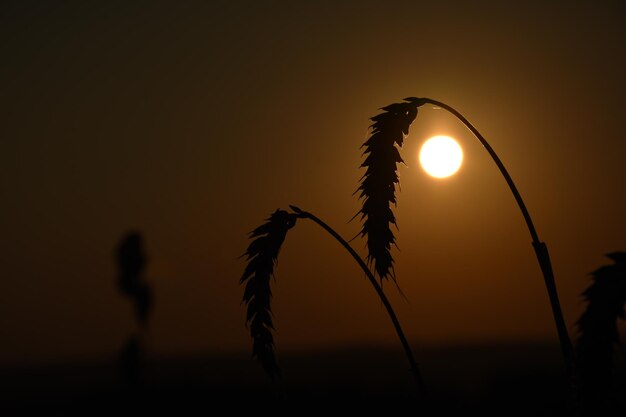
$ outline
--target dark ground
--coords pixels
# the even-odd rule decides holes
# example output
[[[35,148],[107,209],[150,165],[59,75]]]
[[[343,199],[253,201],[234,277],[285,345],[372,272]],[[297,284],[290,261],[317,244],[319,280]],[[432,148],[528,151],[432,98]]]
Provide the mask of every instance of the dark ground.
[[[177,415],[187,411],[196,415],[217,414],[222,405],[232,412],[257,410],[265,414],[282,411],[294,415],[310,412],[335,412],[414,410],[419,415],[420,403],[415,399],[414,386],[402,352],[397,349],[347,348],[343,350],[293,353],[279,352],[279,361],[283,370],[283,380],[273,382],[262,373],[259,366],[245,353],[147,359],[138,386],[123,386],[118,366],[114,360],[67,363],[6,368],[0,371],[0,415],[57,415],[105,416],[167,414]],[[568,401],[565,378],[558,347],[539,344],[502,344],[446,347],[415,350],[429,391],[432,415],[537,416],[572,415],[567,412]],[[616,374],[614,399],[616,415],[625,415],[626,376],[624,348],[616,353],[619,368]]]

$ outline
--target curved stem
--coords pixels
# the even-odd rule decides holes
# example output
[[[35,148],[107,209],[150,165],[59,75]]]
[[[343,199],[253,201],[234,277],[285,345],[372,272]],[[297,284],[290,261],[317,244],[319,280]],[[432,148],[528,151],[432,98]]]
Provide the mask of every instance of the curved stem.
[[[414,378],[417,388],[418,398],[423,399],[425,398],[426,391],[417,362],[415,360],[412,351],[390,302],[384,293],[380,285],[361,257],[353,249],[340,235],[324,222],[314,215],[308,212],[303,211],[296,207],[289,206],[296,212],[300,218],[307,218],[318,224],[337,240],[352,256],[356,261],[364,272],[381,300],[390,318],[401,343],[410,366],[410,371]]]
[[[431,104],[446,110],[456,117],[475,135],[493,159],[507,183],[521,211],[530,232],[533,242],[538,242],[540,241],[531,217],[517,188],[508,172],[498,156],[486,140],[476,128],[461,114],[453,108],[444,103],[428,98],[423,98],[424,103]]]
[[[502,162],[493,149],[486,140],[474,126],[461,114],[450,106],[439,101],[428,98],[421,98],[416,101],[418,105],[429,104],[445,109],[459,119],[476,137],[481,143],[490,155],[499,169],[506,181],[521,211],[531,236],[534,250],[544,278],[545,284],[547,289],[563,355],[565,359],[569,376],[572,377],[574,365],[574,354],[572,345],[562,313],[559,300],[548,250],[546,244],[540,240],[531,217],[521,196],[511,177]]]

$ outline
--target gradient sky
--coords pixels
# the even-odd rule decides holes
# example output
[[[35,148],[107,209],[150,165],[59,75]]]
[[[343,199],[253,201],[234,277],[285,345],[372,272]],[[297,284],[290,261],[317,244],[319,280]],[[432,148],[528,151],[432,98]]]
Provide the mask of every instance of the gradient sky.
[[[543,2],[321,1],[72,2],[14,1],[0,5],[0,231],[0,364],[115,354],[134,327],[130,303],[117,292],[112,250],[127,229],[142,230],[150,259],[148,276],[155,289],[156,305],[150,331],[150,350],[156,354],[250,349],[238,282],[245,263],[238,257],[248,245],[246,234],[277,208],[295,204],[320,216],[348,239],[359,231],[359,222],[347,222],[360,208],[354,192],[362,175],[360,146],[368,136],[369,119],[379,108],[408,96],[425,96],[444,101],[463,113],[480,130],[502,158],[525,200],[539,233],[550,249],[566,320],[571,330],[584,305],[579,296],[590,280],[587,274],[606,262],[603,253],[626,249],[626,101],[626,7],[622,1]],[[546,292],[523,219],[505,183],[485,151],[461,124],[443,111],[423,107],[405,142],[397,211],[399,251],[395,251],[397,279],[410,302],[404,301],[390,284],[386,288],[414,345],[525,339],[557,341]],[[353,260],[314,224],[300,223],[291,231],[281,253],[274,293],[278,351],[368,343],[396,345],[395,334],[379,301]],[[465,149],[465,162],[457,176],[438,182],[423,173],[416,162],[420,143],[434,134],[453,135]],[[352,242],[364,254],[364,241]]]

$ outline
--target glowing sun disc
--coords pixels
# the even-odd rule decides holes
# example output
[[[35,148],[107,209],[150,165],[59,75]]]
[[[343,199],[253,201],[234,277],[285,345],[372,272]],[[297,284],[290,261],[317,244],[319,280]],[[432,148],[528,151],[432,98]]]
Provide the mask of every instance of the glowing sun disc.
[[[434,136],[426,141],[422,146],[419,153],[419,160],[422,167],[430,176],[437,178],[446,178],[456,173],[459,169],[462,163],[463,157],[463,151],[459,144],[453,138],[446,136]]]

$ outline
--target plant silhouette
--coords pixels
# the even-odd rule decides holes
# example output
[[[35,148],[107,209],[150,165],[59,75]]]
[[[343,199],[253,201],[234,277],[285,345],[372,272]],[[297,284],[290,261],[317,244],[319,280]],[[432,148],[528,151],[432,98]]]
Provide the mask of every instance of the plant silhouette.
[[[145,253],[142,235],[136,231],[130,231],[122,238],[115,251],[116,262],[118,269],[117,281],[118,289],[122,295],[129,298],[133,305],[134,313],[138,328],[129,338],[120,353],[119,357],[122,379],[126,387],[135,387],[139,382],[141,371],[141,366],[144,356],[145,334],[147,330],[148,320],[153,307],[152,291],[149,285],[145,280],[144,273],[147,263],[147,257]]]
[[[116,253],[118,268],[118,290],[125,296],[129,297],[133,303],[136,318],[140,326],[145,326],[152,308],[152,295],[150,287],[144,280],[143,274],[147,263],[147,258],[143,246],[143,238],[139,232],[133,231],[127,234],[121,241],[117,248]]]
[[[603,266],[591,273],[592,283],[582,294],[583,298],[587,301],[587,307],[577,322],[579,337],[576,344],[578,375],[580,379],[581,401],[583,415],[590,416],[608,412],[610,408],[610,393],[612,385],[613,355],[613,350],[619,339],[617,320],[626,318],[625,306],[626,300],[626,252],[614,252],[605,255],[615,263]]]
[[[397,164],[404,162],[399,151],[412,123],[416,119],[419,107],[428,104],[444,109],[454,115],[473,133],[490,155],[506,181],[520,209],[532,239],[532,245],[544,279],[570,381],[574,379],[575,356],[562,313],[547,245],[539,237],[522,197],[505,167],[491,146],[475,127],[462,115],[449,105],[433,99],[409,97],[402,102],[391,104],[382,108],[383,112],[371,118],[371,134],[362,146],[365,159],[361,166],[366,170],[356,191],[363,205],[355,217],[361,216],[362,228],[358,235],[367,239],[367,264],[357,255],[347,243],[342,243],[362,267],[384,304],[402,343],[420,392],[424,392],[421,377],[401,328],[381,288],[383,281],[390,278],[397,284],[391,250],[396,243],[391,226],[398,227],[391,205],[396,205],[396,187],[399,183]],[[314,216],[291,206],[294,213],[278,210],[270,217],[266,223],[253,231],[250,237],[255,239],[246,252],[248,264],[241,279],[242,284],[247,281],[243,299],[248,306],[247,319],[253,340],[253,353],[272,377],[279,373],[274,354],[272,333],[270,280],[280,248],[289,229],[295,225],[296,219],[304,217],[313,220],[324,228],[340,242],[345,242],[337,233]],[[368,267],[372,266],[380,282],[380,286]]]
[[[275,358],[271,309],[271,291],[270,282],[281,246],[289,229],[295,225],[298,218],[308,218],[322,227],[344,246],[362,268],[385,307],[403,347],[418,389],[418,395],[424,396],[425,390],[419,369],[407,340],[391,305],[382,290],[383,280],[391,277],[396,283],[391,248],[396,243],[391,227],[396,221],[389,203],[396,204],[395,187],[398,182],[397,164],[403,162],[396,145],[401,147],[410,125],[417,115],[417,106],[411,102],[393,104],[383,108],[385,112],[372,118],[372,135],[362,146],[366,160],[362,165],[366,170],[358,189],[363,205],[355,217],[360,214],[363,225],[359,235],[367,238],[368,255],[366,264],[342,237],[317,217],[294,206],[290,206],[294,213],[278,209],[260,226],[250,233],[251,242],[244,254],[248,263],[240,280],[245,286],[243,300],[247,306],[246,322],[253,340],[253,356],[257,358],[271,378],[279,375],[280,371]],[[380,281],[380,285],[367,265],[372,263]]]
[[[392,272],[393,259],[390,250],[395,241],[390,225],[396,223],[390,204],[396,204],[395,185],[399,182],[395,165],[403,160],[395,145],[402,146],[404,134],[408,134],[410,125],[416,117],[419,107],[428,104],[444,109],[454,115],[473,133],[490,155],[506,181],[521,211],[531,236],[534,250],[544,278],[561,347],[570,379],[572,381],[575,358],[572,345],[562,313],[547,245],[540,239],[524,202],[511,177],[498,156],[483,136],[463,115],[447,104],[428,98],[408,97],[402,102],[392,104],[382,108],[383,113],[373,117],[373,130],[370,137],[364,144],[366,158],[362,166],[367,168],[360,187],[363,204],[360,212],[363,220],[362,236],[366,236],[368,241],[368,260],[374,262],[378,275],[382,279]]]
[[[410,365],[410,370],[416,382],[419,397],[424,399],[425,389],[418,366],[414,358],[409,344],[392,307],[377,281],[365,262],[340,235],[324,222],[312,214],[294,206],[290,206],[293,212],[278,209],[260,226],[251,232],[249,236],[252,240],[244,254],[247,260],[247,264],[239,282],[245,285],[243,301],[247,306],[246,323],[248,324],[253,342],[253,354],[272,378],[280,374],[280,369],[276,360],[272,330],[274,330],[271,311],[271,301],[272,295],[270,283],[281,247],[286,237],[288,231],[296,225],[298,219],[308,219],[319,225],[338,241],[350,254],[357,262],[364,272],[380,298],[390,318],[402,345]]]
[[[285,239],[288,230],[294,226],[296,221],[296,216],[283,210],[276,210],[267,220],[264,224],[260,226],[250,233],[250,237],[254,239],[243,256],[247,257],[248,263],[240,280],[241,283],[246,283],[243,300],[247,305],[246,321],[250,328],[251,336],[253,340],[253,354],[260,362],[267,373],[272,377],[280,374],[280,369],[277,364],[274,353],[272,332],[274,328],[271,313],[271,301],[272,295],[270,283],[281,246]]]
[[[417,107],[411,103],[395,103],[383,108],[384,112],[372,118],[372,133],[368,140],[362,145],[366,158],[361,167],[365,167],[366,171],[363,177],[358,191],[363,202],[359,213],[363,222],[363,226],[360,235],[367,238],[368,256],[368,261],[374,264],[374,268],[381,280],[390,276],[395,280],[391,248],[395,243],[395,238],[390,225],[396,225],[396,220],[389,204],[396,204],[395,188],[399,181],[397,170],[397,164],[403,162],[396,145],[402,148],[404,137],[408,132],[409,127],[417,115]]]

